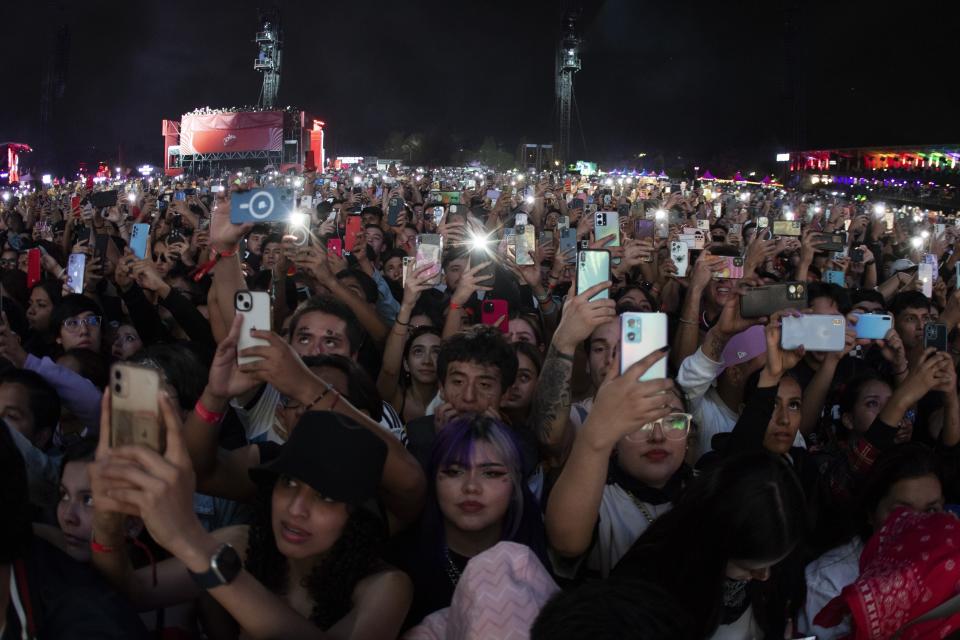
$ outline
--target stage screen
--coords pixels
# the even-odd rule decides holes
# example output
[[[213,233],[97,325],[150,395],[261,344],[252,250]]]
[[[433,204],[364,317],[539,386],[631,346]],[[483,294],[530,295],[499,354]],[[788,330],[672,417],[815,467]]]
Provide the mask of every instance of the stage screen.
[[[283,113],[279,111],[267,111],[265,112],[244,112],[201,115],[186,114],[181,118],[180,141],[181,154],[187,155],[247,151],[282,151]]]

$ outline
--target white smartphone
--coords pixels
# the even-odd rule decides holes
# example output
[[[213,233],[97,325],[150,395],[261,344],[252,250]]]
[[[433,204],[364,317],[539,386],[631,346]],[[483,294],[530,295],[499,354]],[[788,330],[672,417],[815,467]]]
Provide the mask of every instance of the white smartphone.
[[[67,274],[67,287],[73,294],[82,294],[84,289],[84,278],[86,259],[86,254],[82,253],[73,253],[68,257]]]
[[[689,265],[689,247],[687,243],[682,241],[672,241],[670,244],[670,256],[677,268],[676,277],[682,278],[686,276]]]
[[[160,381],[158,371],[152,368],[120,362],[113,365],[110,372],[111,410],[110,414],[111,424],[110,441],[111,447],[126,445],[140,444],[162,453],[165,447],[165,433],[159,418],[158,398]]]
[[[786,316],[782,318],[781,345],[784,349],[796,349],[803,345],[808,352],[842,352],[845,346],[845,317],[841,315],[823,315]]]
[[[932,298],[933,289],[934,271],[933,265],[926,263],[920,263],[918,266],[918,277],[921,283],[923,294],[928,298]]]
[[[254,338],[250,334],[252,330],[262,330],[267,331],[271,330],[271,302],[269,293],[243,290],[235,293],[235,311],[243,317],[240,337],[238,342],[238,364],[242,365],[262,360],[258,357],[245,357],[239,356],[239,352],[251,347],[270,345],[266,340]]]
[[[663,313],[624,312],[620,317],[621,340],[620,349],[620,370],[621,376],[632,365],[650,354],[667,346],[667,316]],[[662,358],[647,370],[639,379],[643,381],[667,378],[667,363],[666,358]]]

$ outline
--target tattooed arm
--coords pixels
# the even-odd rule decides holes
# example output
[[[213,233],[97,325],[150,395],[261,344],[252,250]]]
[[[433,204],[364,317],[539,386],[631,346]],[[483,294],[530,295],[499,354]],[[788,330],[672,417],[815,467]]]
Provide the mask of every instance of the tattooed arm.
[[[558,462],[562,457],[562,452],[571,440],[571,432],[568,427],[571,398],[571,379],[574,360],[573,353],[563,353],[552,343],[549,348],[532,402],[531,425],[541,445],[549,457]]]
[[[576,347],[591,335],[596,328],[608,322],[616,320],[615,302],[609,299],[590,301],[591,297],[609,287],[611,283],[607,282],[592,287],[581,294],[568,299],[564,305],[562,318],[552,340],[539,380],[533,401],[530,423],[543,449],[552,462],[561,462],[565,451],[571,440],[572,432],[568,427],[571,398],[571,379]]]

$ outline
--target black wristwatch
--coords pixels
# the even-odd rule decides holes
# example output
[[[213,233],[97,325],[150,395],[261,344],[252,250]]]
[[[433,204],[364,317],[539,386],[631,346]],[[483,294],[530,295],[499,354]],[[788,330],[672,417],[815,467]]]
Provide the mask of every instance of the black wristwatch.
[[[231,583],[239,574],[242,568],[242,562],[236,551],[231,545],[225,543],[220,545],[210,560],[210,567],[206,572],[200,573],[188,572],[196,584],[206,590]]]

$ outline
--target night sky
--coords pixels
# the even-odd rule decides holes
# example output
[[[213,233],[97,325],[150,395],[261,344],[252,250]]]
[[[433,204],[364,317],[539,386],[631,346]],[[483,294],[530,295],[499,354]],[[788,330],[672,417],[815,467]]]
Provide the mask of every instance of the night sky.
[[[955,37],[946,3],[913,2],[896,9],[888,3],[786,0],[782,2],[705,3],[677,1],[585,0],[581,33],[586,41],[575,85],[583,136],[574,117],[573,148],[576,158],[620,162],[638,152],[770,159],[778,149],[960,142],[954,97],[957,92]],[[562,2],[449,0],[445,2],[280,2],[286,44],[279,101],[305,109],[328,122],[328,153],[344,155],[375,153],[391,131],[423,132],[454,146],[478,147],[484,136],[492,136],[511,152],[521,140],[547,142],[553,139],[554,85],[553,66]],[[62,162],[114,160],[121,144],[127,164],[162,161],[161,121],[202,105],[219,106],[256,103],[262,77],[252,69],[258,2],[4,2],[0,32],[6,57],[0,115],[0,140],[17,140],[43,147],[39,121],[42,82],[58,25],[68,24],[71,39],[65,93],[53,106],[53,143]]]

